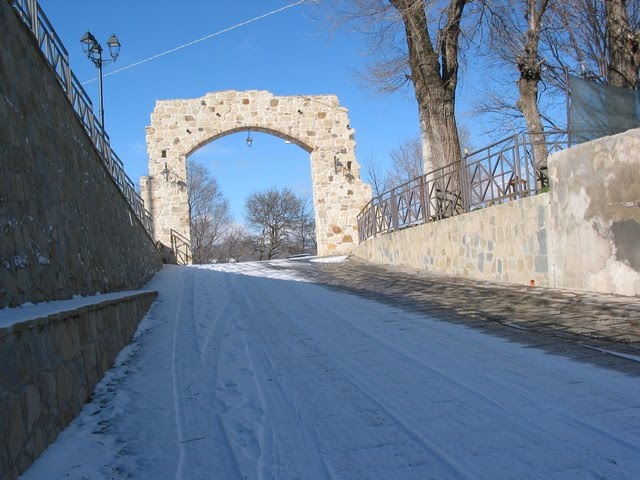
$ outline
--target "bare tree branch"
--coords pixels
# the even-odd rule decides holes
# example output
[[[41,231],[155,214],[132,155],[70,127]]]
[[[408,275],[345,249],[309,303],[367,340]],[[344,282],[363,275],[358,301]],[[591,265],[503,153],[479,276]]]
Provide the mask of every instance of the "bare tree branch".
[[[215,258],[215,245],[219,241],[225,230],[231,222],[228,202],[221,193],[216,179],[212,177],[208,169],[204,165],[189,159],[187,173],[187,183],[189,195],[188,202],[191,226],[192,255],[194,263],[211,263]]]

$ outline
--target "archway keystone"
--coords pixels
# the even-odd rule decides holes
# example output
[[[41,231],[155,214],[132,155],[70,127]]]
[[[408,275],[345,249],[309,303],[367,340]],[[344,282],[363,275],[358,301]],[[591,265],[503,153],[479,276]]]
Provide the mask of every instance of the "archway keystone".
[[[361,181],[355,154],[354,130],[350,126],[346,108],[342,107],[336,95],[306,96],[275,96],[268,91],[216,91],[198,99],[158,100],[151,116],[151,125],[145,130],[149,157],[149,176],[141,177],[141,194],[153,218],[155,239],[169,246],[171,229],[190,239],[186,160],[189,155],[204,145],[229,134],[248,130],[272,134],[296,144],[310,153],[311,169],[318,249],[319,255],[349,253],[358,241],[356,216],[371,197],[371,187]]]

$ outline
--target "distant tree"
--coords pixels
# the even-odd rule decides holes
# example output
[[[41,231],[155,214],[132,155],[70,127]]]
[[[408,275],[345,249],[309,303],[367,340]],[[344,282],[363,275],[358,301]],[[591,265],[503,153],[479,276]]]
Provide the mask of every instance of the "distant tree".
[[[189,160],[187,172],[187,185],[189,196],[188,202],[191,227],[191,242],[193,262],[198,264],[214,262],[216,256],[215,246],[231,223],[228,201],[223,197],[216,180],[205,166],[193,160]]]
[[[229,227],[215,248],[216,263],[223,263],[249,261],[257,259],[254,249],[254,238],[252,234],[246,230],[245,226],[239,225],[234,225]]]
[[[397,147],[391,150],[390,155],[392,161],[389,175],[391,186],[397,186],[424,174],[422,154],[422,139],[416,136],[405,140]]]
[[[388,172],[383,170],[373,156],[371,156],[363,162],[362,173],[363,180],[371,185],[373,196],[377,197],[388,190],[391,185],[391,180]]]
[[[251,193],[246,199],[245,208],[245,217],[248,225],[257,235],[255,246],[260,260],[270,259],[277,255],[285,253],[290,245],[291,237],[300,219],[301,201],[289,188],[280,189],[272,188],[264,191]]]
[[[292,232],[290,249],[292,254],[305,253],[315,253],[317,246],[315,231],[315,220],[312,199],[310,195],[298,196],[300,203],[298,217],[294,228]]]
[[[363,179],[371,185],[373,190],[373,196],[376,197],[392,188],[412,180],[429,172],[425,171],[422,156],[423,150],[421,137],[417,135],[406,139],[390,151],[391,164],[387,170],[383,169],[377,161],[372,157],[364,161],[363,170]],[[459,137],[466,149],[471,150],[471,143],[470,134],[468,130],[462,126],[459,126]]]

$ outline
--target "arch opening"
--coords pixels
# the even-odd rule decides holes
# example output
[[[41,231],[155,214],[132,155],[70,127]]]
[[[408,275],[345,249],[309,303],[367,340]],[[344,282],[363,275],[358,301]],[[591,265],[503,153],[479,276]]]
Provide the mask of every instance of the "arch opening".
[[[313,151],[315,147],[306,143],[293,135],[287,134],[279,130],[262,126],[257,124],[248,124],[241,127],[237,127],[214,134],[210,137],[199,141],[199,143],[190,148],[191,149],[184,154],[188,157],[209,144],[225,137],[239,133],[245,132],[262,133],[280,138],[285,141],[296,145],[309,153]]]
[[[246,143],[247,131],[241,130],[233,134],[221,136],[193,151],[186,158],[189,185],[188,193],[190,201],[192,253],[196,263],[256,260],[287,257],[292,255],[316,253],[310,153],[296,145],[272,134],[251,131],[253,146],[249,149]],[[212,190],[219,191],[227,202],[222,201],[220,197],[211,198]],[[249,221],[249,210],[254,212],[253,222]],[[252,198],[251,208],[247,207],[248,198]],[[194,201],[198,204],[194,214]]]

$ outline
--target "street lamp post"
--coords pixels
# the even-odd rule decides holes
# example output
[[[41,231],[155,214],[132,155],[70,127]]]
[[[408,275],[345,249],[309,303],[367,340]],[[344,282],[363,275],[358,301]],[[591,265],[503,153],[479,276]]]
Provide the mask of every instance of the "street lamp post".
[[[80,40],[85,54],[96,66],[99,72],[98,81],[99,79],[99,111],[101,124],[104,132],[104,117],[103,94],[103,81],[102,83],[103,72],[102,68],[104,64],[112,63],[116,61],[119,55],[121,45],[117,37],[113,34],[108,38],[107,43],[111,59],[103,59],[102,55],[103,49],[101,45],[97,41],[91,32],[87,31]]]

